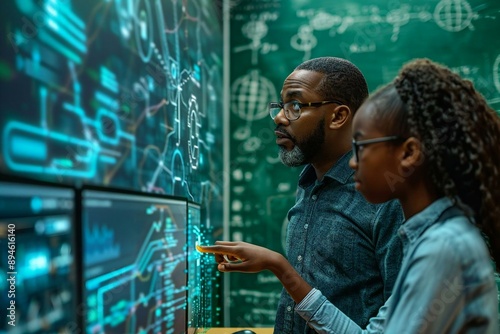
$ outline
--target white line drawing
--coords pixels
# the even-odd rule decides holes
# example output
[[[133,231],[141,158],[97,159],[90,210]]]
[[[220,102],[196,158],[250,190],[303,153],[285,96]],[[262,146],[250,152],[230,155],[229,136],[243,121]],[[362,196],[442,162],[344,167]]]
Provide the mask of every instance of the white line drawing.
[[[294,49],[305,52],[304,53],[303,61],[310,59],[311,55],[311,51],[317,44],[317,38],[313,34],[313,30],[311,26],[304,25],[299,28],[299,32],[291,38],[291,45]]]
[[[274,51],[278,50],[278,46],[275,44],[266,43],[262,43],[262,39],[268,34],[268,26],[266,22],[272,20],[276,20],[277,16],[267,12],[263,12],[265,13],[260,14],[258,19],[254,15],[251,20],[242,26],[242,32],[243,35],[251,40],[251,43],[246,45],[234,47],[232,52],[236,53],[248,50],[252,50],[252,65],[258,65],[258,53],[265,54]]]
[[[232,112],[244,120],[251,121],[262,119],[268,116],[268,102],[273,100],[278,97],[276,90],[272,82],[267,78],[261,75],[259,70],[252,70],[247,74],[235,80],[232,86],[231,93],[231,108]]]
[[[377,6],[360,6],[358,15],[350,15],[344,12],[328,13],[325,9],[313,10],[313,9],[297,11],[297,17],[307,19],[309,22],[300,26],[296,35],[292,36],[290,44],[293,49],[304,52],[304,60],[310,59],[311,51],[317,46],[317,39],[313,32],[328,30],[331,37],[339,34],[343,34],[350,30],[355,30],[355,37],[349,45],[343,46],[344,51],[350,54],[374,52],[378,49],[374,39],[379,37],[381,30],[392,27],[391,42],[398,42],[401,28],[413,21],[418,21],[424,23],[434,21],[441,29],[454,33],[467,29],[474,30],[473,21],[478,19],[479,15],[474,11],[466,0],[443,0],[438,2],[434,9],[416,5],[402,4],[397,8],[393,8],[385,11]]]
[[[496,58],[494,62],[493,69],[493,78],[494,84],[498,92],[500,93],[500,53]]]
[[[445,30],[452,32],[458,32],[467,28],[474,30],[472,23],[472,20],[477,18],[477,14],[474,13],[469,3],[464,0],[443,0],[437,4],[433,16],[438,26]]]

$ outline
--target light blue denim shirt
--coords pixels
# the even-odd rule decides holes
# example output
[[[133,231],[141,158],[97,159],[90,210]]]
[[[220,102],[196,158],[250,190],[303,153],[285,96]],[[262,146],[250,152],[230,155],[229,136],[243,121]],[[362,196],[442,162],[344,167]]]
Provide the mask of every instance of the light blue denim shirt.
[[[404,253],[403,263],[391,297],[380,310],[377,316],[371,319],[367,329],[363,330],[326,299],[319,290],[312,290],[303,301],[297,305],[296,310],[318,333],[394,333],[399,334],[426,333],[498,333],[497,290],[489,254],[483,239],[477,228],[472,225],[462,210],[455,206],[449,198],[441,198],[420,213],[410,218],[398,231],[403,243]]]
[[[317,288],[340,309],[361,326],[366,326],[370,318],[375,316],[392,291],[402,261],[402,246],[396,232],[404,221],[400,205],[396,201],[382,205],[369,204],[354,187],[353,170],[349,168],[348,163],[352,153],[348,152],[329,170],[321,181],[317,180],[313,166],[307,166],[300,175],[296,204],[289,212],[289,221],[286,252],[289,261],[301,276],[312,286]],[[274,328],[276,334],[301,334],[314,332],[298,314],[294,312],[295,304],[284,289],[280,299]]]

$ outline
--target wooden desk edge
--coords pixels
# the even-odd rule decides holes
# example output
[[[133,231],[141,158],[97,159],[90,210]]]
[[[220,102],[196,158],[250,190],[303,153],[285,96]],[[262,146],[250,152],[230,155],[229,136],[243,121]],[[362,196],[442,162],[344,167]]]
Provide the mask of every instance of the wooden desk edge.
[[[217,328],[203,329],[199,329],[197,330],[197,334],[231,334],[235,332],[236,331],[244,329],[249,329],[253,331],[257,334],[273,334],[273,328],[254,328],[247,327],[243,328]]]

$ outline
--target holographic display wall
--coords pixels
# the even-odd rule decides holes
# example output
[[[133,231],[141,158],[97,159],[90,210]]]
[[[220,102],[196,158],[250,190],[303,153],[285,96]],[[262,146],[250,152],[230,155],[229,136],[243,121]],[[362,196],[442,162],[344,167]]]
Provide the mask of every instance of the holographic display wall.
[[[222,170],[222,55],[220,13],[214,3],[201,0],[37,0],[2,1],[0,15],[0,34],[2,38],[0,50],[0,128],[2,132],[0,170],[50,180],[108,185],[182,196],[199,203],[219,190],[214,172]]]
[[[205,222],[212,221],[211,230],[220,233],[222,226],[223,167],[222,130],[222,38],[220,1],[198,0],[15,0],[0,2],[0,174],[72,186],[76,190],[90,186],[178,197],[199,205]],[[126,217],[111,207],[94,207],[87,212],[88,219],[83,241],[87,293],[82,305],[105,305],[85,313],[83,331],[140,332],[171,332],[179,327],[179,321],[186,325],[185,283],[169,285],[164,281],[172,270],[157,253],[164,252],[179,262],[186,259],[187,230],[167,232],[159,229],[160,219],[164,227],[171,212],[159,210],[148,213],[147,207],[139,207],[137,216]],[[114,290],[124,287],[113,305],[102,304],[100,291]],[[155,256],[141,260],[138,256],[137,244],[153,247]],[[168,286],[180,290],[172,292],[173,300],[166,300],[162,292]],[[163,271],[161,277],[153,275],[152,263]],[[206,289],[213,304],[218,302],[212,289]],[[153,313],[147,313],[155,302],[159,303]],[[122,282],[127,273],[135,279]],[[109,267],[103,268],[100,261],[109,262]],[[78,312],[73,312],[73,318],[83,318]],[[154,287],[144,293],[144,286]],[[90,250],[88,242],[97,247]],[[138,220],[147,225],[137,226]],[[124,310],[132,312],[127,317]]]

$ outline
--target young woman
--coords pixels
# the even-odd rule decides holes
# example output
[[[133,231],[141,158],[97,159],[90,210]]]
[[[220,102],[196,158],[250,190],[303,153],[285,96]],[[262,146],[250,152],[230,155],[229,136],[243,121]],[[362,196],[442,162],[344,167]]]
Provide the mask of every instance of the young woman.
[[[256,272],[270,269],[279,279],[297,304],[295,310],[319,333],[499,333],[497,289],[494,279],[494,259],[500,262],[500,122],[497,114],[491,109],[469,81],[464,80],[445,67],[426,59],[418,59],[406,64],[394,81],[379,90],[364,103],[355,115],[353,123],[353,156],[349,164],[355,171],[356,188],[371,202],[378,203],[397,198],[401,203],[406,219],[398,233],[403,243],[404,258],[392,295],[364,331],[360,328],[298,275],[280,254],[261,247],[245,243],[219,242],[214,246],[204,247],[203,251],[215,253],[222,271]]]

